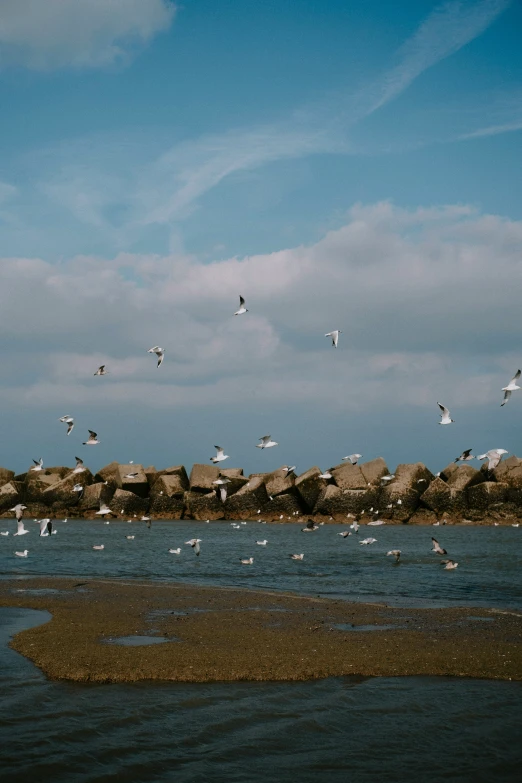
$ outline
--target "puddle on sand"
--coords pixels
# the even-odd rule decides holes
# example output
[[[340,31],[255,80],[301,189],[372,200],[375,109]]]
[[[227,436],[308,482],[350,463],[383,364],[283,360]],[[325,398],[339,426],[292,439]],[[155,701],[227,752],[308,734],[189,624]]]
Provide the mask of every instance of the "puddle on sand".
[[[369,631],[393,630],[401,628],[405,626],[393,625],[371,625],[373,624],[365,625],[355,625],[348,623],[340,623],[332,625],[332,630],[349,631],[360,631],[364,632]]]
[[[169,642],[177,642],[182,640],[173,637],[169,638],[158,636],[134,635],[111,638],[103,639],[104,643],[108,644],[124,646],[145,646],[159,644]]]

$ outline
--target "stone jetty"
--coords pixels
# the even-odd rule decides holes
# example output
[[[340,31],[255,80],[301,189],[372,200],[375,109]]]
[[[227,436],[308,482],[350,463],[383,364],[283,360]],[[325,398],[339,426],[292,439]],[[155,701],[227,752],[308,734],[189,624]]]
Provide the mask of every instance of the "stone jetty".
[[[317,522],[344,523],[356,518],[363,523],[377,518],[396,524],[432,524],[438,521],[450,524],[511,524],[522,517],[522,459],[512,456],[502,461],[495,470],[451,463],[437,477],[422,463],[398,465],[390,481],[390,471],[382,457],[357,465],[343,463],[329,470],[332,478],[324,479],[318,467],[313,467],[299,475],[287,475],[284,469],[244,476],[242,468],[219,468],[213,465],[194,464],[189,476],[182,464],[159,470],[137,464],[110,463],[94,474],[88,468],[81,474],[73,473],[73,468],[55,467],[18,474],[0,467],[0,517],[12,517],[11,508],[18,503],[26,504],[26,517],[46,517],[93,518],[101,503],[107,504],[116,518],[150,516],[155,519],[234,520],[261,520],[269,522],[289,522],[312,518]],[[228,478],[226,501],[222,501],[216,480],[219,476]],[[80,498],[72,488],[79,482],[85,488]]]

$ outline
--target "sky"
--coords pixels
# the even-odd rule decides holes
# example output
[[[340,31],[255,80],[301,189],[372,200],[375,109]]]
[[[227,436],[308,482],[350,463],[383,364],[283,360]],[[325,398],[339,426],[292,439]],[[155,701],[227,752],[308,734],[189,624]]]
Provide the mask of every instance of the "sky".
[[[45,465],[71,465],[81,455],[94,470],[113,460],[162,466],[208,461],[218,443],[231,458],[224,464],[251,472],[273,470],[283,464],[326,469],[356,451],[366,460],[382,455],[392,470],[398,463],[422,461],[436,472],[470,446],[475,454],[499,447],[521,455],[522,392],[501,409],[502,389],[522,364],[520,304],[522,265],[522,4],[516,0],[349,0],[221,0],[45,0],[0,0],[0,464],[20,472],[41,456]],[[437,401],[449,407],[455,424],[440,428]],[[270,433],[280,446],[267,451],[254,448],[260,437]],[[166,349],[161,368],[147,349],[156,344]],[[76,426],[69,438],[59,416],[74,415]],[[86,449],[87,428],[97,431],[100,445]],[[324,335],[342,329],[337,351]],[[242,293],[249,313],[234,317]],[[104,362],[107,376],[92,374]]]

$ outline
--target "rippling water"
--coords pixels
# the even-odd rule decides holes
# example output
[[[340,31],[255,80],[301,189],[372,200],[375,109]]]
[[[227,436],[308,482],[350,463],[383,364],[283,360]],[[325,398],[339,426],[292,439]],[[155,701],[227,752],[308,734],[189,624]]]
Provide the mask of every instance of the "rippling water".
[[[63,575],[162,580],[291,591],[361,601],[376,601],[405,606],[440,606],[459,605],[522,608],[522,528],[457,526],[419,527],[399,526],[361,527],[359,533],[344,539],[337,534],[348,526],[326,525],[312,533],[301,533],[301,524],[268,525],[249,523],[236,530],[229,523],[155,522],[150,530],[142,523],[113,522],[109,525],[96,521],[57,522],[58,534],[42,539],[34,522],[25,523],[31,532],[24,537],[0,537],[0,572],[11,577],[26,575]],[[440,565],[440,557],[430,552],[433,534],[447,550],[450,557],[459,563],[458,570],[446,572]],[[201,555],[198,559],[185,541],[193,537],[202,538]],[[397,565],[385,553],[394,548],[402,549],[402,561]],[[378,543],[362,547],[358,542],[368,536],[376,537]],[[0,529],[15,531],[15,522],[1,520]],[[303,562],[289,560],[289,553],[305,553]],[[255,557],[253,566],[240,565],[239,558]],[[15,557],[14,550],[29,549],[28,558]],[[168,548],[182,548],[181,556],[169,554]],[[267,538],[267,547],[257,546],[255,541]],[[104,544],[104,551],[92,551],[94,544]],[[126,540],[125,535],[136,535],[133,541]]]
[[[99,783],[107,781],[202,783],[221,781],[300,783],[331,781],[416,783],[446,781],[498,783],[518,780],[522,758],[519,723],[522,709],[522,684],[518,683],[431,678],[333,679],[303,683],[270,683],[83,685],[49,682],[30,662],[5,646],[10,635],[50,619],[46,612],[0,608],[1,669],[0,759],[2,783],[49,781],[56,783]]]

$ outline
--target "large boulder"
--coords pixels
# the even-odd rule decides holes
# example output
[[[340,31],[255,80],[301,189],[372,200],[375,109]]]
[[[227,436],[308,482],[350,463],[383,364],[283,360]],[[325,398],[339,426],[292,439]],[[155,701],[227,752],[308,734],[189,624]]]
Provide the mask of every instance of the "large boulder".
[[[231,495],[237,492],[249,483],[249,479],[245,476],[239,475],[235,475],[229,476],[223,471],[221,475],[229,479],[229,483],[226,484],[227,495]],[[218,490],[220,485],[214,485],[214,489]]]
[[[70,507],[78,506],[80,501],[79,493],[73,491],[73,487],[78,483],[85,487],[92,483],[93,479],[91,471],[87,469],[80,474],[73,474],[71,471],[68,476],[53,484],[43,491],[41,498],[43,502],[47,505],[57,509],[66,509]]]
[[[108,504],[111,500],[115,491],[115,485],[103,482],[97,482],[85,487],[83,495],[79,503],[79,508],[85,511],[99,510],[101,504],[103,503]]]
[[[0,486],[10,482],[15,478],[15,472],[2,467],[0,467]]]
[[[183,518],[185,510],[185,503],[183,497],[171,496],[158,494],[151,497],[149,509],[149,515],[157,519],[179,519]]]
[[[148,510],[149,503],[148,499],[140,497],[129,491],[117,488],[109,504],[109,508],[117,515],[123,515],[127,516],[132,515],[136,516],[145,514]]]
[[[463,512],[466,507],[466,493],[460,489],[455,489],[451,487],[439,477],[433,480],[428,488],[421,496],[421,502],[429,509],[440,515],[447,513],[452,514]]]
[[[159,476],[158,472],[154,466],[148,466],[143,469],[149,485],[149,488],[153,488],[152,487]]]
[[[258,476],[249,479],[248,483],[237,492],[231,496],[227,497],[225,505],[225,518],[233,520],[236,519],[244,520],[262,517],[256,513],[265,507],[269,501],[263,477]]]
[[[220,471],[222,475],[231,478],[237,478],[241,477],[244,478],[243,468],[225,468]]]
[[[497,468],[493,470],[493,475],[496,481],[507,484],[511,488],[522,489],[522,460],[514,455],[499,464]]]
[[[118,488],[131,492],[142,498],[148,497],[149,491],[149,484],[142,465],[138,464],[119,464],[116,476],[116,484]]]
[[[298,495],[290,493],[273,496],[273,500],[269,500],[267,504],[263,507],[259,516],[266,521],[296,521],[297,517],[303,515],[305,511]],[[284,519],[280,519],[282,515]]]
[[[150,494],[151,498],[155,498],[161,495],[168,497],[183,498],[184,494],[188,489],[188,484],[180,474],[164,474],[159,477],[151,490]]]
[[[410,518],[417,509],[419,504],[420,493],[416,490],[398,483],[393,482],[382,488],[378,506],[381,516],[400,522],[404,522]]]
[[[398,487],[411,488],[421,493],[424,492],[430,482],[434,480],[434,476],[422,462],[410,464],[402,464],[398,465],[395,471],[395,479],[389,484]]]
[[[25,504],[32,503],[44,503],[43,494],[47,489],[61,480],[63,476],[59,472],[41,471],[31,471],[27,473],[25,481],[23,485],[23,496]]]
[[[193,466],[191,471],[189,483],[191,492],[205,492],[207,493],[215,489],[215,485],[213,483],[218,477],[220,471],[218,467],[213,465],[199,464],[195,463]]]
[[[321,471],[316,465],[307,471],[298,476],[295,480],[295,488],[304,504],[306,510],[311,512],[315,506],[321,493],[326,489],[327,480],[317,478],[321,475]]]
[[[327,486],[325,490],[318,499],[316,505],[313,510],[313,515],[317,517],[324,517],[328,519],[331,517],[336,521],[345,521],[348,514],[355,516],[359,515],[373,505],[376,495],[366,489],[354,490],[342,490],[337,486],[332,484]]]
[[[216,520],[225,518],[225,514],[224,505],[218,497],[215,492],[205,493],[198,491],[187,491],[184,496],[184,501],[188,516],[196,520]]]
[[[292,493],[295,485],[295,477],[291,474],[287,474],[284,470],[280,469],[266,475],[265,480],[265,484],[268,495],[274,497],[287,493]]]
[[[358,465],[353,465],[349,462],[337,466],[330,471],[334,479],[336,485],[342,490],[346,489],[353,490],[359,490],[366,489],[368,485],[368,482],[365,478],[361,469]]]
[[[385,461],[382,457],[380,457],[360,465],[360,469],[367,484],[378,485],[382,477],[389,474],[389,470]]]
[[[21,502],[21,496],[22,484],[13,481],[9,481],[0,487],[0,512],[7,511],[17,504]]]
[[[458,466],[454,471],[452,471],[447,479],[447,485],[454,490],[465,490],[483,481],[484,477],[483,473],[468,464]]]
[[[488,511],[492,506],[498,506],[503,503],[508,499],[508,493],[509,485],[503,482],[485,481],[470,488],[467,492],[468,504],[470,509],[484,513]]]
[[[95,482],[99,483],[102,482],[107,482],[112,485],[116,488],[120,465],[117,461],[113,461],[98,471],[95,476]]]

